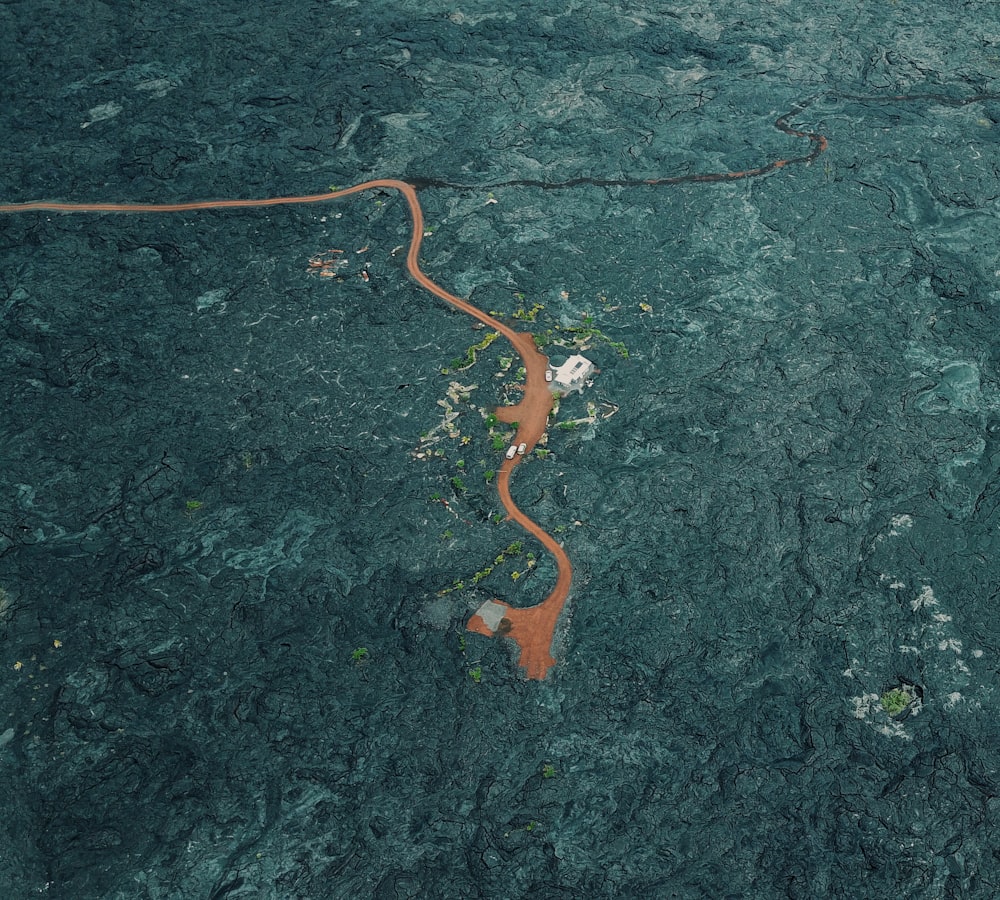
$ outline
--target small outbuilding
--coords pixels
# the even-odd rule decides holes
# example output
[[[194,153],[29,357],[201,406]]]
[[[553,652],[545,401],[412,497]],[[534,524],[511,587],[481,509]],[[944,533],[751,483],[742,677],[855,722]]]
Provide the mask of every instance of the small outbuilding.
[[[559,366],[553,366],[551,370],[554,376],[549,384],[550,390],[564,395],[575,392],[582,392],[583,388],[595,370],[594,364],[582,355],[574,354]]]

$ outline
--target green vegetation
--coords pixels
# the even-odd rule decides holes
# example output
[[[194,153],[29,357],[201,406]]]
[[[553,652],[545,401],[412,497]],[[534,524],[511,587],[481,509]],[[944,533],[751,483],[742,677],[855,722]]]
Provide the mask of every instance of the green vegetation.
[[[542,766],[541,773],[543,779],[550,779],[556,776],[556,770],[554,766],[547,763]]]
[[[880,699],[881,705],[885,712],[891,716],[899,714],[911,704],[913,700],[913,695],[904,688],[895,688],[887,691],[882,694]]]
[[[553,343],[560,346],[582,349],[589,343],[600,342],[610,346],[623,358],[629,359],[629,351],[623,342],[613,340],[597,327],[594,315],[588,312],[583,314],[581,326],[566,327],[557,324],[533,335],[536,345],[541,348]],[[611,312],[620,307],[607,306],[606,297],[601,297],[605,312]],[[528,321],[535,320],[533,315]]]
[[[512,315],[513,318],[521,321],[534,322],[539,312],[544,309],[544,305],[536,302],[532,305],[530,309],[526,309],[524,306],[520,306]],[[515,298],[522,302],[524,298],[524,294],[516,294]]]
[[[462,494],[466,491],[466,487],[462,479],[456,476],[450,479],[451,486],[457,494]]]
[[[351,656],[352,660],[356,663],[360,663],[368,658],[369,654],[369,650],[365,647],[359,647],[352,651]]]
[[[488,564],[471,575],[468,580],[471,585],[476,585],[494,571],[496,567],[500,566],[510,557],[517,556],[522,553],[523,545],[521,541],[514,541],[502,552],[496,556],[492,564]],[[454,591],[461,591],[467,586],[464,580],[455,580],[451,586],[438,591],[436,596],[443,596]],[[513,573],[511,577],[516,581],[523,573]],[[534,565],[532,560],[528,565]]]
[[[186,515],[191,515],[195,512],[203,508],[204,504],[202,501],[196,500],[187,500],[185,506]]]
[[[444,376],[471,367],[476,361],[478,352],[485,349],[491,345],[499,336],[499,332],[490,332],[479,342],[469,347],[461,357],[457,357],[450,362],[448,366],[442,369],[441,372]]]
[[[477,666],[469,669],[469,674],[472,679],[476,684],[480,684],[482,679],[482,670],[481,666]]]
[[[593,326],[589,317],[585,317],[583,327],[559,328],[563,332],[574,335],[574,341],[578,344],[593,340],[604,342],[613,349],[623,358],[629,359],[629,352],[624,343],[612,340],[598,328]]]

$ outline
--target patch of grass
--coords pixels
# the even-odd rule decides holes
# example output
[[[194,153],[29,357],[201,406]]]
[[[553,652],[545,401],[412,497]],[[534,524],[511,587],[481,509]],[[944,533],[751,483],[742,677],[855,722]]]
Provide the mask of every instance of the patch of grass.
[[[529,309],[521,305],[512,315],[513,318],[521,321],[534,322],[539,312],[544,309],[544,305],[536,302]],[[521,295],[516,295],[517,299],[523,300],[525,296]]]
[[[911,704],[914,698],[912,694],[904,688],[894,688],[883,693],[880,698],[880,702],[882,707],[888,715],[893,716],[899,714]]]
[[[494,341],[499,337],[499,332],[490,332],[479,342],[469,347],[465,352],[463,356],[455,358],[450,362],[448,367],[442,369],[442,374],[447,375],[457,371],[469,368],[476,362],[478,352],[487,348]]]
[[[562,331],[574,335],[577,343],[580,343],[592,340],[597,340],[605,343],[613,349],[623,358],[629,359],[629,352],[624,343],[612,340],[598,328],[588,324],[583,327],[573,327],[559,329]]]
[[[492,573],[496,567],[500,566],[510,557],[521,555],[523,545],[521,541],[514,541],[503,551],[495,557],[493,563],[485,566],[469,577],[469,583],[473,586],[477,584]],[[443,596],[454,591],[462,591],[466,586],[466,582],[462,580],[455,580],[451,586],[438,591],[436,596]],[[514,572],[511,577],[516,581],[524,573]],[[497,514],[493,519],[498,522],[503,518],[501,514]],[[533,566],[533,559],[528,563]]]

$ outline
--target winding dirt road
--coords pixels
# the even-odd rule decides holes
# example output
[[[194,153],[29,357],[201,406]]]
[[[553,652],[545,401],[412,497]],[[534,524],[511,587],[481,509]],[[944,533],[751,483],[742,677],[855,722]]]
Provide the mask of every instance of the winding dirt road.
[[[407,268],[412,278],[426,290],[502,334],[522,360],[526,373],[523,397],[518,404],[498,408],[495,413],[498,419],[507,423],[518,423],[515,442],[526,444],[526,451],[530,453],[546,429],[554,398],[544,377],[549,361],[537,348],[533,335],[515,330],[436,284],[419,268],[419,252],[424,233],[424,219],[415,188],[405,181],[378,178],[338,191],[299,196],[252,199],[197,201],[167,204],[70,203],[43,201],[0,205],[0,214],[33,212],[93,213],[98,212],[148,214],[214,209],[239,209],[328,202],[371,190],[392,190],[400,192],[408,203],[412,224],[412,231],[407,257]],[[480,614],[473,615],[468,624],[470,631],[491,636],[499,633],[509,636],[521,647],[520,664],[530,679],[543,679],[555,662],[550,651],[556,622],[569,594],[572,578],[572,565],[562,546],[516,506],[510,492],[510,478],[515,467],[526,457],[516,456],[501,465],[497,481],[499,497],[510,518],[539,540],[555,559],[559,571],[552,591],[542,603],[529,609],[515,609],[499,601],[490,601],[495,608],[503,611],[496,628],[491,628]]]
[[[803,113],[816,99],[830,97],[865,102],[929,102],[957,108],[1000,96],[991,92],[958,98],[939,93],[865,97],[826,91],[798,104],[775,120],[773,126],[789,136],[808,140],[812,146],[804,156],[775,159],[756,168],[718,173],[695,173],[647,180],[581,177],[559,182],[519,179],[478,186],[458,184],[429,178],[372,180],[338,191],[311,195],[257,199],[200,201],[170,204],[67,203],[43,201],[0,205],[0,214],[10,214],[37,211],[67,212],[158,213],[213,209],[233,209],[330,202],[372,189],[399,191],[408,202],[413,228],[406,264],[412,278],[429,292],[504,335],[521,358],[527,374],[523,398],[517,405],[496,409],[497,418],[508,423],[518,422],[516,441],[532,449],[544,433],[553,401],[544,378],[547,360],[537,349],[532,334],[515,331],[466,301],[445,291],[419,269],[419,251],[424,232],[423,213],[417,198],[417,189],[432,187],[468,190],[521,186],[552,190],[581,186],[638,188],[696,183],[725,182],[765,175],[795,164],[810,164],[829,148],[825,135],[792,127],[790,119]],[[529,678],[543,680],[555,662],[550,652],[555,625],[571,590],[572,568],[569,558],[557,541],[517,508],[510,494],[510,475],[525,457],[517,456],[502,463],[497,481],[498,494],[510,518],[538,539],[554,558],[558,569],[556,584],[547,598],[535,607],[517,609],[499,600],[488,601],[468,622],[469,630],[480,634],[509,636],[521,647],[520,663]]]

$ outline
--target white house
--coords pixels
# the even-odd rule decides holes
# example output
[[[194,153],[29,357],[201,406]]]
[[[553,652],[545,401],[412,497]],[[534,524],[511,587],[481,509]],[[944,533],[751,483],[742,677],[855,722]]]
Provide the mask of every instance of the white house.
[[[596,371],[593,363],[581,355],[575,353],[559,366],[552,368],[553,377],[549,385],[551,390],[565,395],[574,392],[582,392],[587,380]]]

